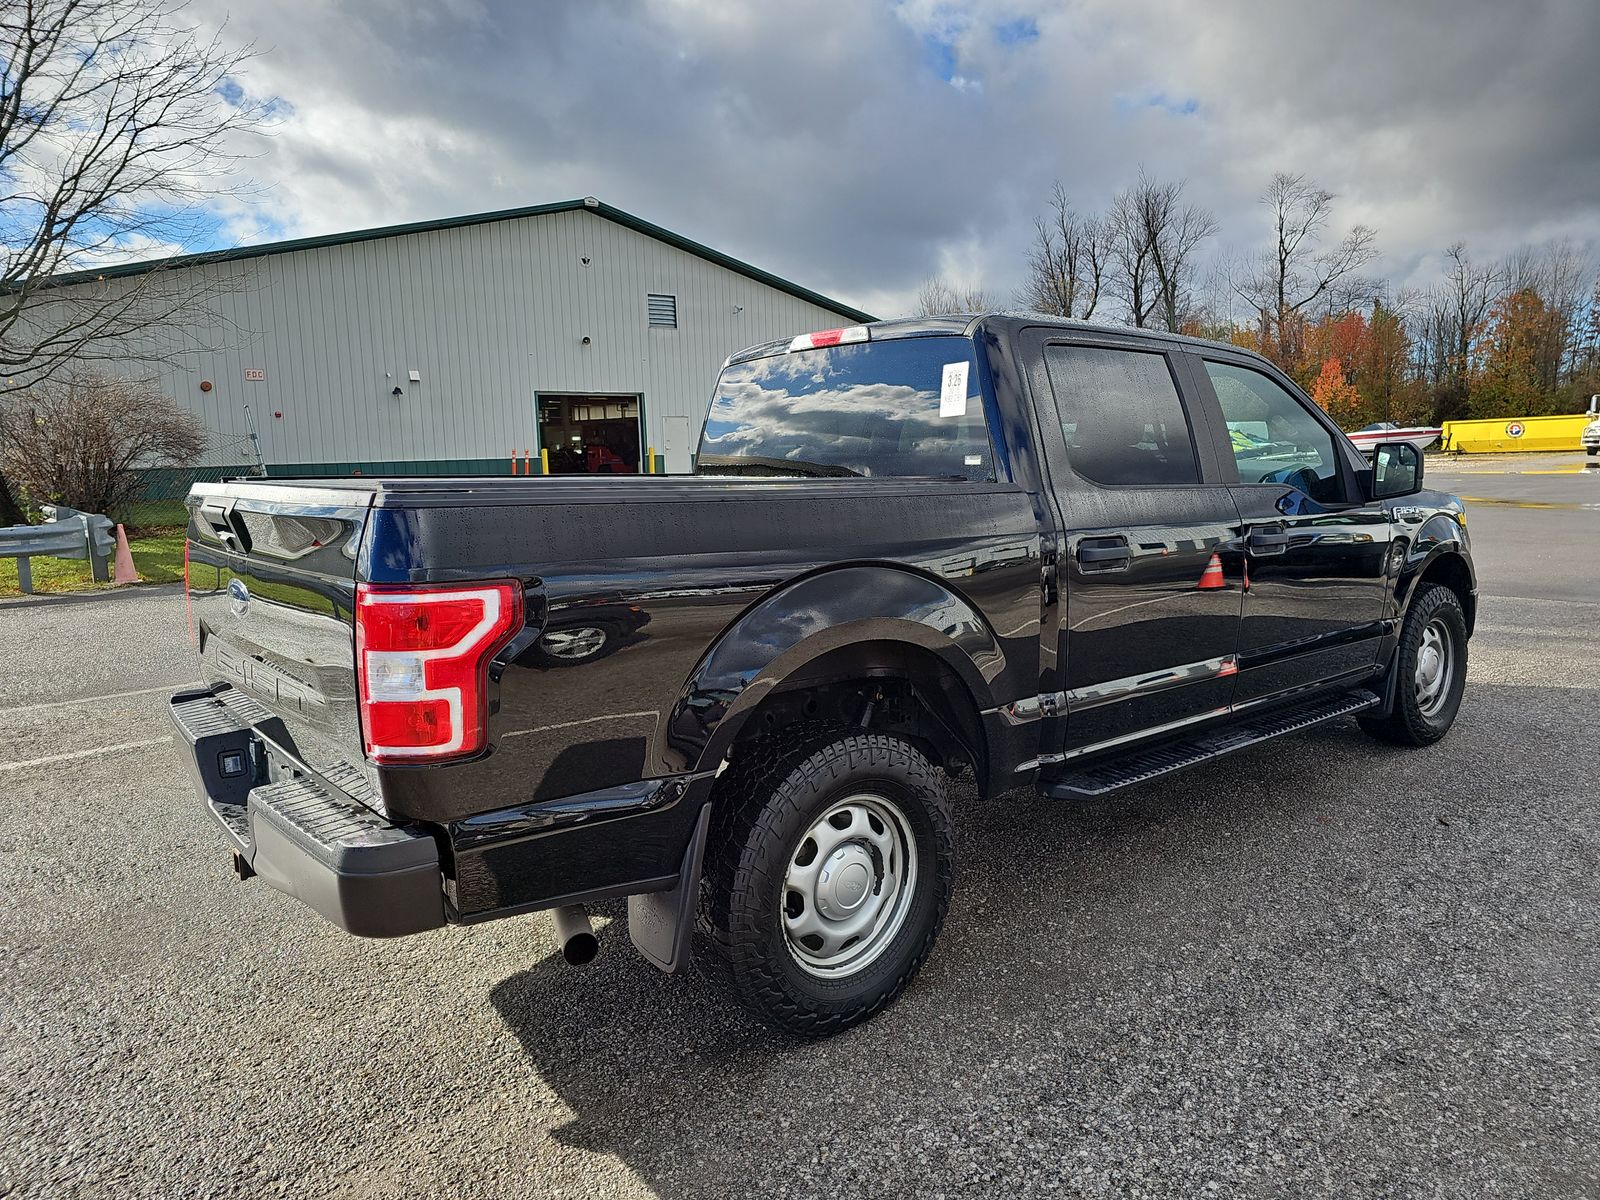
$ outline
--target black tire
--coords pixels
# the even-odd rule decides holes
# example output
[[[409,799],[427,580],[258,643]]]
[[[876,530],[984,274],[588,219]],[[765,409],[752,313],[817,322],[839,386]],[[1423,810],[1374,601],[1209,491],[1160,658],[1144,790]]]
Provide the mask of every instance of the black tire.
[[[873,1017],[903,992],[929,955],[946,913],[953,889],[954,853],[949,803],[941,776],[919,750],[895,737],[813,726],[797,728],[743,749],[718,783],[712,829],[702,878],[697,959],[706,973],[767,1022],[799,1037],[827,1037]],[[899,874],[915,863],[896,908],[903,916],[864,938],[861,953],[876,954],[858,968],[824,976],[803,963],[786,930],[785,913],[797,902],[786,875],[825,815],[864,797],[878,797],[903,817],[905,860]],[[863,904],[875,904],[890,885],[877,867]],[[847,852],[871,853],[866,841],[848,843]]]
[[[1600,447],[1590,447],[1585,449],[1588,456],[1593,456],[1600,455]]]
[[[1393,712],[1385,717],[1358,717],[1358,722],[1369,735],[1394,744],[1418,747],[1435,743],[1448,732],[1458,712],[1465,684],[1468,659],[1468,638],[1465,618],[1459,599],[1449,587],[1432,584],[1418,593],[1413,599],[1402,630],[1393,668],[1398,674]],[[1418,681],[1418,660],[1431,627],[1450,641],[1450,675],[1434,703],[1424,703]]]

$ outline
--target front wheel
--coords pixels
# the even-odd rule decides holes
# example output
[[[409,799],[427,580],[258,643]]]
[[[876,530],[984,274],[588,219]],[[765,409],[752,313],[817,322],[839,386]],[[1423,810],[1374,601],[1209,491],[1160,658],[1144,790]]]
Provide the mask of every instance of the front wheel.
[[[1456,716],[1464,690],[1468,658],[1466,620],[1457,595],[1448,587],[1433,584],[1414,597],[1402,630],[1392,670],[1398,672],[1393,711],[1386,717],[1358,717],[1358,722],[1370,735],[1395,744],[1418,746],[1430,745],[1446,735]]]
[[[702,963],[744,1003],[773,1025],[802,1036],[829,1036],[870,1018],[894,1000],[909,984],[930,952],[948,907],[953,885],[953,848],[948,799],[939,773],[915,747],[894,737],[831,730],[748,746],[718,783],[713,841],[708,847],[701,902]]]

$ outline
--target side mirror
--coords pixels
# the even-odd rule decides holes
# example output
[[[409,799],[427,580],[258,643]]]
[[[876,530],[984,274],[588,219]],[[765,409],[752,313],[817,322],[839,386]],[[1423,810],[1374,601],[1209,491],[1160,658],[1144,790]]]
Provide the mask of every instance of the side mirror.
[[[1375,446],[1373,451],[1371,479],[1371,498],[1377,500],[1397,498],[1414,494],[1421,490],[1423,477],[1423,455],[1411,442],[1384,442]]]
[[[1592,418],[1600,415],[1600,395],[1592,395],[1589,404],[1586,414]]]

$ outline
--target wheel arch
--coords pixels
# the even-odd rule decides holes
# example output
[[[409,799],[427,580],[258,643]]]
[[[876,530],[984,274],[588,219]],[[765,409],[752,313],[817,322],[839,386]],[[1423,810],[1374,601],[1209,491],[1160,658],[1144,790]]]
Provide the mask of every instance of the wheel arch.
[[[951,770],[959,761],[971,766],[981,787],[989,774],[989,752],[981,710],[963,676],[933,649],[909,640],[870,640],[826,651],[784,675],[775,687],[734,717],[726,732],[724,754],[799,720],[823,720],[840,727],[895,734],[907,740],[935,764]]]
[[[1449,541],[1435,541],[1409,563],[1402,578],[1404,588],[1400,616],[1403,620],[1416,596],[1426,587],[1436,585],[1446,586],[1455,593],[1465,616],[1468,636],[1474,632],[1476,612],[1476,579],[1470,561],[1463,549],[1458,534]],[[1418,550],[1424,550],[1419,538]]]
[[[982,777],[987,758],[982,713],[995,706],[990,684],[1005,668],[1005,656],[997,636],[976,607],[942,581],[904,567],[872,564],[831,569],[788,584],[750,607],[718,637],[685,682],[665,729],[666,750],[693,771],[715,770],[744,735],[757,735],[775,721],[795,715],[798,698],[810,695],[826,708],[863,696],[863,711],[875,688],[897,703],[915,702],[931,727],[952,737]],[[937,760],[952,757],[926,729],[910,732],[937,752]],[[884,730],[883,714],[863,714],[857,727]]]
[[[1413,542],[1395,586],[1395,622],[1383,652],[1388,661],[1381,680],[1382,704],[1377,715],[1384,718],[1394,710],[1398,677],[1394,668],[1398,658],[1401,633],[1416,597],[1429,587],[1437,584],[1449,588],[1456,596],[1462,608],[1469,639],[1474,631],[1476,612],[1476,578],[1460,528],[1454,519],[1439,513],[1424,525]]]

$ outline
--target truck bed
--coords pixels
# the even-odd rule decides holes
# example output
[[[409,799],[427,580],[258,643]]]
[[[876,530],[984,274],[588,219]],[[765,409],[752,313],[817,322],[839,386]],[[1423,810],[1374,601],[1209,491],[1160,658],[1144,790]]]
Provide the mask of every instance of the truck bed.
[[[365,799],[391,820],[446,828],[447,892],[458,920],[563,895],[657,878],[682,850],[693,816],[675,803],[681,781],[711,769],[720,715],[773,655],[762,643],[866,620],[860,609],[886,603],[939,638],[964,645],[989,674],[985,691],[1010,697],[1037,690],[1039,531],[1028,495],[1013,484],[936,479],[831,480],[634,477],[245,479],[197,486],[191,497],[190,596],[207,680],[248,694],[281,719],[294,746],[287,753],[327,783],[355,772],[368,784]],[[473,760],[435,767],[377,767],[364,759],[357,711],[353,609],[357,585],[442,583],[509,577],[522,581],[528,623],[492,670],[488,750]],[[570,822],[598,831],[605,820],[632,820],[633,834],[595,836],[592,856],[568,838],[556,854],[546,834]],[[590,659],[563,662],[548,651],[551,634],[604,629],[604,644]],[[762,601],[800,587],[822,568],[835,568],[805,601],[785,604],[778,628],[761,633]],[[247,549],[218,525],[257,532]],[[742,618],[749,628],[736,643],[724,642],[725,631]],[[235,612],[239,587],[249,594],[247,612]]]

